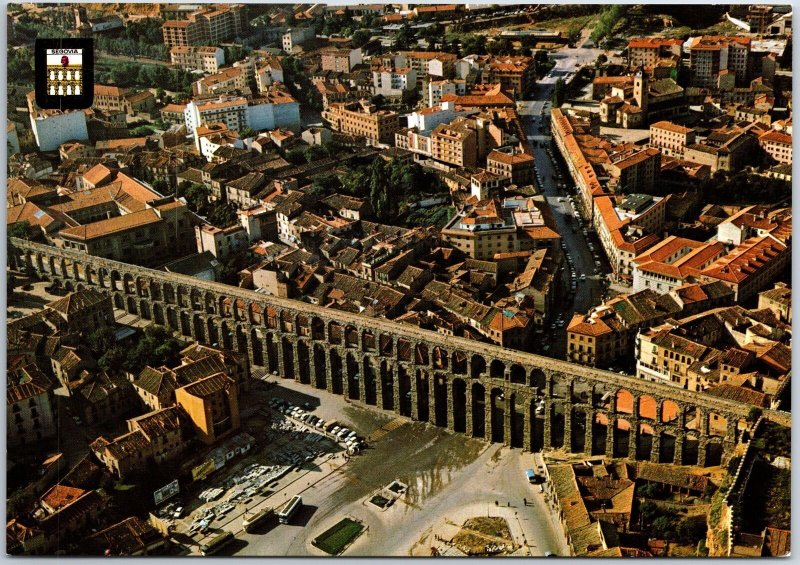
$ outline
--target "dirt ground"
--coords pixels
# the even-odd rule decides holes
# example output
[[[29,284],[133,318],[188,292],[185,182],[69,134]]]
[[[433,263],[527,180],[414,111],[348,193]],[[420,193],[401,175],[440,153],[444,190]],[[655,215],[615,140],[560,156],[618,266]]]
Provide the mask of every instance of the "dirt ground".
[[[514,552],[518,546],[514,541],[507,521],[500,517],[477,517],[466,520],[461,529],[452,540],[456,547],[468,555],[506,555]]]

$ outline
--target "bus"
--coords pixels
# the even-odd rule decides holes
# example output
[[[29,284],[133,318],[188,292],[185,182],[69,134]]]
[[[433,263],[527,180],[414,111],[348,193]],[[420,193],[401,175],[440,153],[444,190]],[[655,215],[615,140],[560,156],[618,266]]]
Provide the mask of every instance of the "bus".
[[[213,555],[229,544],[235,539],[235,535],[231,532],[226,531],[213,538],[209,543],[201,545],[200,551],[203,556]]]
[[[288,524],[294,515],[302,505],[302,499],[298,494],[289,500],[278,513],[279,522],[282,524]]]
[[[246,533],[250,533],[257,527],[275,516],[274,510],[271,508],[267,508],[252,515],[244,515],[242,523],[243,528]]]

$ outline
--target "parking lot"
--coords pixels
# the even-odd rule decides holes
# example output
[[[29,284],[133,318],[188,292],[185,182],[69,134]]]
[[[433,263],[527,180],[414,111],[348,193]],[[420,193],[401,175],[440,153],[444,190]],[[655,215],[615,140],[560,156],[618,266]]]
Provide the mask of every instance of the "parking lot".
[[[253,414],[242,427],[257,438],[260,447],[238,461],[210,476],[191,500],[181,500],[182,514],[176,521],[175,539],[183,545],[185,554],[198,554],[200,546],[225,530],[236,534],[235,540],[217,555],[322,555],[310,541],[347,516],[364,523],[367,528],[344,555],[400,555],[419,554],[421,545],[443,521],[460,512],[493,505],[499,497],[510,499],[503,511],[515,520],[515,528],[529,541],[524,554],[542,555],[546,551],[559,551],[545,506],[533,506],[534,493],[524,476],[524,468],[532,466],[532,455],[494,445],[366,407],[289,380],[270,377],[271,383],[256,383],[248,394],[248,409]],[[278,510],[295,495],[302,497],[302,507],[288,524],[270,523],[250,533],[243,532],[242,519],[269,507]],[[330,432],[337,425],[344,426],[364,440],[364,449],[347,454],[347,442],[338,437],[336,442]],[[279,400],[288,401],[303,411],[327,422],[321,427],[284,412]],[[403,485],[402,496],[392,496],[392,504],[382,506],[373,502],[377,494],[387,498],[391,484]],[[201,534],[200,521],[210,517],[214,515]],[[522,505],[522,498],[527,497],[529,506]],[[200,500],[198,493],[213,499]]]

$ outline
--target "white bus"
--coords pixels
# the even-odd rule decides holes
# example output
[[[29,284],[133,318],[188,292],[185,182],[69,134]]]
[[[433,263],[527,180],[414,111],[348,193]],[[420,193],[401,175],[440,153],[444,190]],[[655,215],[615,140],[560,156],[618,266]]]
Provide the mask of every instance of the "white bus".
[[[293,497],[282,507],[278,514],[279,522],[282,524],[288,524],[294,515],[302,505],[302,498],[298,495]]]

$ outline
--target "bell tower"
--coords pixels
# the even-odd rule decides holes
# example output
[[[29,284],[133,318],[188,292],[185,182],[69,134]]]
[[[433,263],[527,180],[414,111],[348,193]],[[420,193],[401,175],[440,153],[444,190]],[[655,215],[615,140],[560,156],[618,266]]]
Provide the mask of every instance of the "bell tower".
[[[647,112],[648,100],[648,85],[647,76],[642,67],[639,67],[634,77],[633,96],[638,106],[643,112]]]

